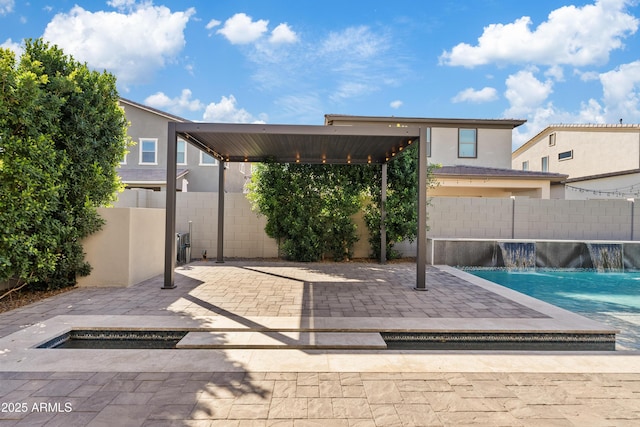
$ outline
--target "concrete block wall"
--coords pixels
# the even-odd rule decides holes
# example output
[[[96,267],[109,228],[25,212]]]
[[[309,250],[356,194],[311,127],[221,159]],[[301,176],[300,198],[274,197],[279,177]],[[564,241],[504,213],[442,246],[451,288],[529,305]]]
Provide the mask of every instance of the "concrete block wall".
[[[516,220],[515,233],[515,238],[538,239],[595,240],[631,240],[631,224],[633,220],[631,213],[631,203],[625,200],[554,200],[522,199],[515,202],[515,216]]]
[[[266,258],[277,257],[277,242],[266,235],[264,231],[267,219],[259,216],[251,210],[250,204],[243,193],[225,193],[224,238],[224,257]],[[205,249],[209,258],[215,258],[217,254],[217,241],[218,193],[208,192],[189,192],[185,193],[177,193],[176,206],[176,233],[185,233],[189,231],[189,221],[192,221],[191,252],[192,259],[200,259]],[[166,194],[162,192],[149,192],[147,199],[148,206],[164,208],[166,203]]]
[[[640,208],[634,208],[632,202],[625,200],[570,200],[518,198],[514,199],[498,198],[441,198],[431,198],[431,205],[428,209],[429,213],[429,227],[428,236],[435,238],[480,238],[507,239],[513,237],[517,239],[613,240],[640,240]],[[632,222],[634,231],[632,238]]]
[[[448,237],[463,238],[467,237],[482,238],[511,238],[512,210],[512,199],[498,198],[465,198],[435,197],[430,199],[430,204],[427,209],[429,218],[428,223],[429,228],[428,235],[432,237]]]
[[[626,200],[550,200],[523,198],[475,198],[433,197],[428,208],[428,236],[434,238],[470,238],[493,239],[523,239],[612,240],[640,240],[640,207]],[[277,242],[267,236],[264,230],[266,219],[253,212],[244,194],[228,192],[225,196],[225,257],[256,258],[266,258],[277,257]],[[188,222],[192,220],[192,259],[200,258],[205,249],[209,258],[216,258],[217,240],[217,193],[189,192],[177,194],[176,231],[181,233],[188,232]],[[128,205],[134,207],[164,208],[166,193],[149,191],[136,194],[127,189],[116,206]],[[355,248],[354,257],[369,257],[368,231],[360,215],[356,217],[360,238]],[[415,244],[401,242],[396,247],[404,256],[415,256]]]

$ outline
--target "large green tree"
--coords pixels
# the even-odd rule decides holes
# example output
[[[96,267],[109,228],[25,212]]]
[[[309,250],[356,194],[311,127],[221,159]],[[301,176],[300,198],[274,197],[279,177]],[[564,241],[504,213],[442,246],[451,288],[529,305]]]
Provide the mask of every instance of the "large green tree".
[[[81,243],[83,239],[100,228],[102,223],[96,211],[97,206],[110,203],[121,186],[116,169],[125,152],[128,143],[126,118],[118,103],[115,77],[107,72],[96,72],[66,55],[58,48],[39,39],[25,41],[24,52],[18,62],[12,50],[0,49],[0,204],[0,282],[10,279],[40,287],[56,288],[75,284],[76,276],[89,274],[90,266],[85,262]]]

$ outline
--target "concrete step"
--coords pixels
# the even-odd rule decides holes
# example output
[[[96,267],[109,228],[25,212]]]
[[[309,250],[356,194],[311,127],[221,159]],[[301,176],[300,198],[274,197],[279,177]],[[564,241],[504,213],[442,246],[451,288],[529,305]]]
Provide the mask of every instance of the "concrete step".
[[[283,348],[294,349],[387,349],[386,344],[379,333],[363,332],[302,332],[298,331],[290,332],[264,331],[209,331],[205,332],[190,332],[177,344],[176,348],[183,349],[278,349]]]

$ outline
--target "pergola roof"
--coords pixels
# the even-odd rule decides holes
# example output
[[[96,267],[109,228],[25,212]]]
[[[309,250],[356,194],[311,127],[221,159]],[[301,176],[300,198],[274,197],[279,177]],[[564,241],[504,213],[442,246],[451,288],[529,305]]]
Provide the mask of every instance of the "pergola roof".
[[[175,124],[177,134],[188,142],[222,161],[231,162],[260,162],[269,159],[282,163],[322,163],[333,164],[366,163],[385,163],[420,137],[420,130],[416,127],[403,127],[373,128],[369,126],[332,126],[286,125],[236,124],[202,123],[188,122]]]
[[[382,163],[382,200],[386,199],[386,163],[407,146],[415,142],[418,146],[417,189],[427,189],[427,151],[426,130],[418,127],[383,127],[283,125],[228,124],[184,122],[168,122],[167,176],[176,175],[177,141],[180,137],[224,162],[257,162],[271,160],[282,163],[292,162],[337,164]],[[176,245],[175,240],[176,200],[176,182],[168,179],[166,197],[165,262],[164,289],[175,288],[174,277]],[[426,191],[418,191],[418,221],[416,290],[426,290]],[[217,258],[218,262],[223,262],[224,222],[224,167],[219,167]],[[386,246],[386,233],[381,226],[381,254]]]

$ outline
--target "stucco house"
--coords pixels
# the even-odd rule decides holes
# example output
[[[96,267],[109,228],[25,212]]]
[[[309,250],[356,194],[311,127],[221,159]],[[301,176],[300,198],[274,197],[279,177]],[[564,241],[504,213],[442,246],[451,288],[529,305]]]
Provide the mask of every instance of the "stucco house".
[[[577,200],[614,198],[623,199],[640,197],[640,124],[568,124],[552,125],[547,127],[512,153],[512,168],[522,170],[558,173],[567,175],[564,188],[564,198]]]
[[[340,126],[359,125],[393,127],[416,126],[427,128],[427,157],[429,162],[442,166],[433,172],[438,185],[429,191],[429,196],[468,197],[504,197],[519,196],[550,199],[553,185],[559,185],[566,178],[564,174],[515,170],[511,167],[512,130],[523,124],[526,120],[508,119],[465,119],[358,116],[327,114],[325,118],[325,125]]]
[[[161,191],[166,190],[166,173],[167,131],[169,121],[189,122],[189,120],[165,112],[121,97],[120,103],[130,124],[128,133],[134,144],[121,162],[118,172],[127,189],[140,188]],[[179,139],[178,148],[178,162],[176,178],[178,191],[201,192],[218,192],[218,162],[215,158]],[[225,188],[227,192],[241,193],[249,176],[249,164],[226,164]]]

